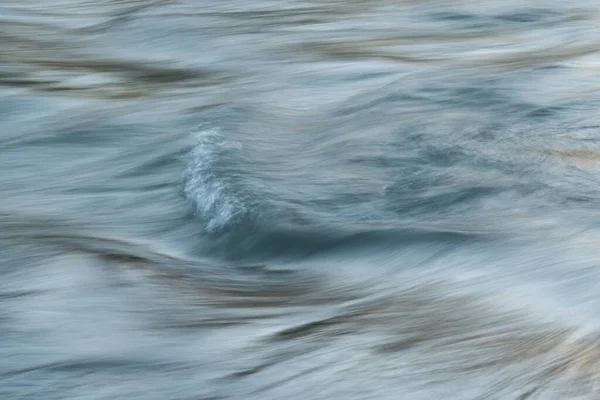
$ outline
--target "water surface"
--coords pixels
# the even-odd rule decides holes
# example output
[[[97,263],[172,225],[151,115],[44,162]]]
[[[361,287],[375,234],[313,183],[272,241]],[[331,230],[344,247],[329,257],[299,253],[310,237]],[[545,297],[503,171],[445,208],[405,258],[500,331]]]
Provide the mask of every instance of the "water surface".
[[[600,213],[600,116],[600,6],[594,1],[436,1],[346,0],[215,1],[3,0],[0,11],[0,397],[8,399],[141,399],[145,400],[274,399],[597,399],[600,359]]]

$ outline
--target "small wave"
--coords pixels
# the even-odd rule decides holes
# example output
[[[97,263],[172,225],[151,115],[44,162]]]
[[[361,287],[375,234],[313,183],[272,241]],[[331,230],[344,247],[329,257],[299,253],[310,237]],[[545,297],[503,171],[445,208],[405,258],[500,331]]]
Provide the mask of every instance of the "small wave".
[[[194,146],[190,154],[190,158],[185,178],[184,195],[195,205],[195,214],[205,223],[204,228],[205,233],[212,234],[220,232],[228,226],[235,220],[246,213],[246,208],[242,201],[233,195],[225,179],[219,177],[217,164],[221,155],[238,146],[235,142],[227,141],[220,133],[218,129],[210,128],[197,131],[192,134]]]

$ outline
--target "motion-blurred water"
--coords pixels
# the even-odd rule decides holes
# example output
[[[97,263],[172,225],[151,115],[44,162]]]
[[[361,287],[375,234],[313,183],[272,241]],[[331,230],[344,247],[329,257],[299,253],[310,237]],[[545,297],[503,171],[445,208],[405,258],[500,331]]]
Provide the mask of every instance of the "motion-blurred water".
[[[2,0],[0,8],[0,399],[141,399],[145,400],[274,399],[597,399],[600,395],[600,211],[600,5],[597,1],[391,0],[157,0]]]

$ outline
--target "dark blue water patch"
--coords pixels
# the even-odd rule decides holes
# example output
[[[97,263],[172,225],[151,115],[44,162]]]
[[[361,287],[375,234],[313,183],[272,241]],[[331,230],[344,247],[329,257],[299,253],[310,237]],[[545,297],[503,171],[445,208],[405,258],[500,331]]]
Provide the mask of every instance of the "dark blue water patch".
[[[541,22],[545,22],[551,20],[560,18],[561,14],[558,12],[553,10],[538,8],[525,8],[518,11],[507,13],[502,14],[494,17],[496,20],[504,22],[510,22],[522,24]]]
[[[553,106],[546,107],[540,107],[535,109],[527,114],[526,117],[538,119],[543,119],[556,116],[563,112],[567,111],[567,107]]]
[[[446,168],[454,166],[460,163],[469,163],[473,161],[473,157],[465,152],[465,150],[458,146],[454,146],[449,143],[436,143],[435,145],[427,143],[421,143],[419,147],[416,151],[415,158],[408,160],[404,171],[418,171],[422,173],[428,171],[434,172],[434,168]]]
[[[479,186],[463,187],[457,187],[455,188],[450,185],[438,187],[433,186],[431,181],[424,184],[406,184],[403,182],[399,182],[387,188],[385,194],[387,201],[387,207],[397,214],[402,216],[411,215],[422,215],[441,214],[450,212],[460,209],[468,209],[477,205],[476,203],[486,198],[500,194],[504,189],[492,185],[483,183]]]
[[[481,79],[455,82],[450,75],[446,80],[435,80],[425,76],[414,78],[409,82],[399,80],[367,93],[362,93],[341,104],[331,113],[330,118],[342,118],[347,120],[348,126],[360,127],[379,126],[383,128],[395,125],[404,132],[409,131],[406,127],[410,124],[414,135],[427,131],[426,126],[432,129],[437,122],[440,132],[454,128],[450,124],[457,123],[457,120],[444,121],[448,111],[456,111],[458,116],[465,119],[463,122],[465,130],[477,129],[478,125],[500,124],[504,126],[517,122],[522,118],[530,118],[527,114],[549,105],[538,104],[524,100],[507,84],[523,82],[537,77],[530,74],[526,77],[515,74],[493,79]],[[444,76],[444,70],[435,73]],[[426,113],[430,118],[422,118]],[[340,120],[341,125],[345,122]]]
[[[259,221],[255,219],[254,221],[237,221],[226,230],[210,236],[203,244],[203,251],[214,256],[235,262],[242,260],[246,262],[258,262],[278,256],[288,258],[301,258],[318,250],[329,247],[341,240],[342,233],[336,232],[334,228],[328,229],[322,226],[313,226],[309,227],[295,226],[282,227],[283,222],[269,219]]]
[[[314,219],[310,225],[297,225],[279,220],[267,219],[235,224],[225,232],[205,238],[199,250],[202,254],[235,263],[256,264],[261,265],[274,259],[301,260],[314,254],[335,251],[346,246],[377,246],[381,245],[402,246],[412,243],[431,241],[452,242],[479,239],[479,233],[469,233],[440,229],[424,229],[412,226],[405,226],[402,219],[379,221],[374,224],[364,221],[349,219],[343,222],[325,218],[321,220]],[[478,195],[474,190],[469,196]],[[439,208],[442,204],[432,205]],[[415,209],[421,206],[417,204]]]
[[[431,18],[442,21],[472,21],[476,20],[480,18],[479,16],[471,13],[463,13],[455,11],[440,11],[442,12],[437,12],[429,14]]]
[[[467,106],[481,108],[490,108],[513,103],[511,97],[505,93],[501,89],[495,88],[497,84],[493,82],[477,82],[472,85],[449,89],[443,94],[439,100],[442,103],[450,103],[459,106]]]
[[[449,10],[430,13],[426,13],[425,21],[432,21],[452,27],[458,33],[473,35],[503,29],[503,25],[488,16],[481,14]]]

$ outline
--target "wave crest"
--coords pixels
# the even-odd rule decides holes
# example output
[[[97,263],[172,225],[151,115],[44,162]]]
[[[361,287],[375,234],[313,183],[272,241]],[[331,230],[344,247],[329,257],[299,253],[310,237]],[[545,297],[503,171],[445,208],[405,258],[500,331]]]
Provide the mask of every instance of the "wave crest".
[[[192,133],[194,145],[189,155],[188,167],[185,176],[183,192],[185,196],[194,204],[196,215],[205,223],[204,228],[205,233],[214,234],[222,231],[238,218],[246,213],[247,209],[243,202],[233,194],[226,178],[219,174],[219,162],[226,153],[240,147],[239,143],[226,140],[220,133],[218,129],[209,128],[196,131]]]

